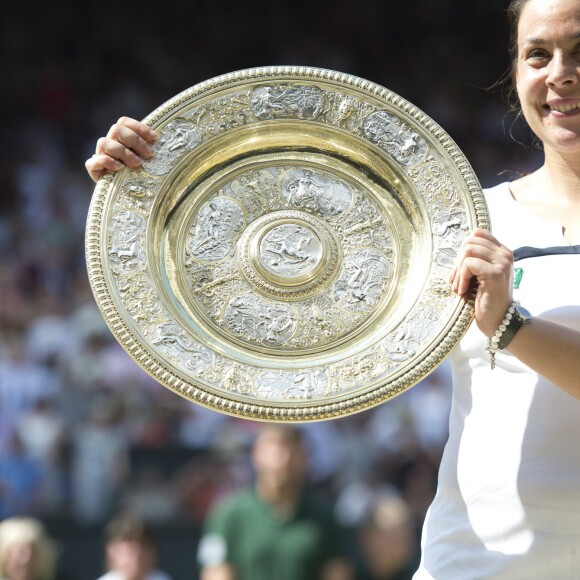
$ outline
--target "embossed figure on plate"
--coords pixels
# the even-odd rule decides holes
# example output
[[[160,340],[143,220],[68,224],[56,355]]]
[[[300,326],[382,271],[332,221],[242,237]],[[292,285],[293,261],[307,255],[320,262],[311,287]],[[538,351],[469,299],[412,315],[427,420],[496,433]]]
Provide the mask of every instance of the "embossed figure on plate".
[[[407,126],[397,117],[385,111],[378,111],[368,116],[364,122],[363,129],[365,137],[386,151],[399,163],[404,166],[414,165],[419,162],[425,157],[427,150],[427,143],[418,133]]]
[[[250,221],[265,213],[278,209],[280,205],[280,195],[277,189],[276,175],[280,170],[276,168],[254,170],[246,172],[239,176],[230,183],[225,185],[224,188],[228,195],[239,201]]]
[[[281,189],[283,195],[289,207],[309,209],[317,212],[324,217],[331,217],[341,214],[351,205],[353,194],[347,184],[319,171],[300,169],[292,169],[283,176]]]
[[[112,265],[117,272],[135,272],[144,269],[146,264],[146,257],[143,245],[144,233],[146,229],[146,220],[139,214],[132,211],[124,211],[115,215],[112,219],[112,223],[110,229],[110,243],[109,254]]]
[[[317,397],[323,396],[327,389],[328,383],[328,378],[326,374],[318,368],[313,370],[285,373],[274,371],[269,371],[264,373],[258,377],[257,388],[258,395],[270,400],[287,400],[298,399],[307,400]]]
[[[433,233],[436,237],[436,246],[437,250],[436,259],[436,263],[447,268],[453,268],[459,249],[469,230],[467,223],[467,217],[463,210],[456,208],[442,208],[437,211],[433,224]]]
[[[157,193],[157,183],[155,179],[143,171],[139,170],[126,176],[121,187],[121,193],[114,207],[120,211],[124,209],[133,209],[148,214],[152,203]]]
[[[387,357],[392,360],[398,362],[403,362],[416,355],[419,349],[425,346],[425,342],[430,339],[435,328],[439,320],[439,313],[434,308],[428,307],[424,307],[418,309],[399,327],[385,338],[382,344],[383,350]]]
[[[189,236],[187,243],[187,250],[188,254],[200,260],[214,261],[222,259],[234,252],[237,235],[243,228],[245,223],[242,209],[236,202],[230,199],[217,197],[203,205],[199,213],[199,217]]]
[[[166,322],[160,324],[154,328],[151,337],[151,344],[158,348],[162,352],[174,360],[181,366],[197,374],[201,374],[211,366],[213,361],[213,354],[210,350],[203,346],[194,342],[187,337],[179,325],[173,322]]]
[[[263,264],[272,272],[281,276],[289,278],[307,274],[313,270],[320,261],[322,254],[322,245],[314,232],[303,226],[289,223],[279,225],[271,229],[263,238],[260,245],[260,257]]]
[[[155,290],[151,287],[151,283],[146,271],[142,271],[137,274],[133,272],[129,272],[118,276],[117,281],[117,286],[124,305],[129,313],[133,315],[135,322],[142,328],[146,328],[156,321],[160,319],[164,310],[159,296]]]
[[[194,125],[189,121],[182,119],[176,119],[168,124],[161,132],[160,137],[154,144],[155,157],[143,163],[143,169],[150,174],[159,176],[164,175],[170,171],[181,155],[194,149],[200,142],[200,138]]]
[[[368,248],[357,251],[346,257],[343,270],[335,284],[334,295],[340,306],[356,312],[361,312],[369,310],[375,307],[383,294],[387,281],[391,274],[392,264],[381,252]]]
[[[263,343],[267,345],[279,346],[291,339],[297,329],[297,320],[292,308],[284,304],[268,302],[255,295],[243,295],[232,298],[226,306],[224,320],[230,330],[250,341]]]
[[[277,86],[264,86],[255,89],[252,94],[251,105],[252,111],[260,120],[269,120],[281,118],[315,119],[321,112],[323,108],[323,95],[321,90],[313,86],[306,86],[281,85]]]

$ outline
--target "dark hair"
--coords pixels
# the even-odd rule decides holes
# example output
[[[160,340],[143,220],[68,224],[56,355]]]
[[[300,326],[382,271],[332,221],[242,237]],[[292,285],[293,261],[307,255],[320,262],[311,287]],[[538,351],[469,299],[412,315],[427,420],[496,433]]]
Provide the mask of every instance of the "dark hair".
[[[519,53],[518,44],[518,28],[522,12],[529,0],[511,0],[507,10],[507,18],[509,39],[508,42],[508,51],[510,59],[510,64],[508,69],[496,84],[491,88],[501,88],[504,93],[506,101],[509,107],[508,114],[512,119],[509,129],[509,134],[513,140],[527,148],[528,146],[521,142],[514,135],[514,128],[518,122],[523,118],[523,114],[516,85],[515,76]],[[531,143],[533,147],[541,147],[541,141],[532,133]]]
[[[148,526],[138,517],[132,514],[126,513],[114,517],[106,526],[104,535],[106,543],[118,541],[133,541],[152,546],[154,545],[154,538]]]
[[[278,437],[289,443],[304,446],[305,442],[302,430],[296,425],[277,423],[270,423],[260,428],[256,434],[255,442],[257,442],[273,435]]]
[[[503,77],[502,82],[507,88],[506,97],[512,113],[515,113],[518,118],[521,114],[521,110],[515,82],[515,75],[518,57],[518,27],[522,11],[529,0],[512,0],[507,9],[507,16],[509,39],[508,49],[510,60],[510,67]]]
[[[509,33],[509,52],[511,64],[512,75],[515,71],[518,55],[518,27],[520,18],[524,7],[529,0],[512,0],[507,9]]]

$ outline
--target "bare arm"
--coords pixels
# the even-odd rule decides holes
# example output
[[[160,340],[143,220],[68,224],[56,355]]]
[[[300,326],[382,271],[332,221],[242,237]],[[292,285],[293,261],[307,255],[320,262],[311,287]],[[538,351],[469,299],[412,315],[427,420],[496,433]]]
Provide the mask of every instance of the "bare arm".
[[[535,316],[530,322],[521,328],[506,349],[528,366],[575,398],[580,400],[580,332]]]
[[[478,285],[475,303],[475,320],[480,330],[489,338],[493,336],[513,299],[512,295],[513,277],[513,254],[487,231],[476,230],[466,241],[458,258],[457,266],[452,273],[451,280],[454,290],[461,295],[466,295],[473,279],[477,279]],[[580,332],[535,316],[530,323],[523,326],[510,343],[507,349],[522,362],[563,390],[574,397],[580,400]]]

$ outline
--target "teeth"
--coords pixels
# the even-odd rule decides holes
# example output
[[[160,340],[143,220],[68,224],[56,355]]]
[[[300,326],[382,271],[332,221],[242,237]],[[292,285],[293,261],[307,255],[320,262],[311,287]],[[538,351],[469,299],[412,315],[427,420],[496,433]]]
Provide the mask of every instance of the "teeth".
[[[564,113],[580,108],[580,103],[574,103],[576,104],[555,105],[551,105],[550,108],[551,110],[556,111],[563,113]]]

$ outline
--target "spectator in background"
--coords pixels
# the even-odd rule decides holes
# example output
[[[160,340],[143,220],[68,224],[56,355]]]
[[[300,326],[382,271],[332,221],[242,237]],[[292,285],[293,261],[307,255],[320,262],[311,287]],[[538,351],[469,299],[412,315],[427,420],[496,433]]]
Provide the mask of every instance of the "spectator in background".
[[[47,535],[43,526],[34,518],[9,518],[0,523],[0,579],[5,580],[51,580],[55,579],[56,561],[56,550],[52,541]]]
[[[404,500],[393,492],[377,496],[368,516],[361,525],[358,534],[362,558],[362,570],[359,580],[407,580],[411,579],[419,561],[413,516],[411,511]]]
[[[41,493],[45,512],[56,513],[62,506],[64,499],[65,478],[64,473],[64,460],[66,440],[66,431],[64,422],[57,407],[55,397],[44,397],[37,400],[31,409],[24,413],[16,426],[16,430],[27,456],[32,460],[36,461],[41,471]]]
[[[169,576],[156,568],[158,555],[157,550],[152,534],[145,524],[138,518],[129,514],[122,514],[115,517],[107,524],[105,532],[105,552],[107,573],[99,578],[99,580],[170,580]]]
[[[58,395],[58,381],[54,372],[45,366],[35,361],[28,354],[22,333],[17,333],[6,346],[5,353],[0,359],[0,407],[7,419],[13,422],[24,412],[32,408],[39,399]]]
[[[35,513],[42,507],[42,467],[39,461],[27,455],[20,438],[17,433],[13,433],[10,440],[10,448],[0,456],[0,519],[12,516]]]
[[[306,486],[307,455],[300,431],[292,426],[271,424],[263,427],[257,435],[252,452],[252,461],[256,472],[255,485],[217,504],[207,519],[199,547],[198,557],[202,568],[201,579],[208,580],[350,580],[352,576],[351,566],[345,556],[342,532],[323,502],[312,495]]]
[[[127,480],[129,470],[128,437],[122,421],[123,411],[119,397],[114,393],[104,389],[97,393],[90,406],[86,423],[80,425],[74,434],[73,440],[72,467],[73,503],[76,517],[83,523],[95,523],[107,518],[114,511],[117,498],[122,486]]]

